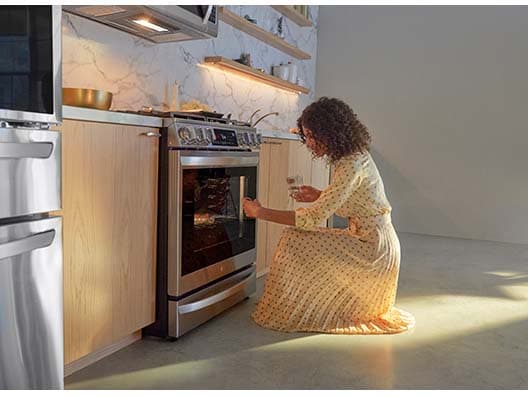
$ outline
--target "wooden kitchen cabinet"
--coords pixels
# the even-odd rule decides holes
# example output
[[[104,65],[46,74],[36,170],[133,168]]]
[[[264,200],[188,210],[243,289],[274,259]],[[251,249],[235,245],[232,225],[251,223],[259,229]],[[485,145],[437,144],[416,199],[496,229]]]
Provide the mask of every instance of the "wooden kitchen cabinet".
[[[292,175],[301,175],[303,179],[303,184],[312,185],[317,188],[322,189],[328,185],[329,177],[329,167],[322,161],[313,159],[311,154],[304,144],[299,141],[274,138],[265,138],[260,148],[260,152],[258,198],[262,205],[274,209],[287,210],[310,205],[293,202],[293,207],[289,205],[286,177]],[[262,276],[269,267],[282,232],[285,226],[265,221],[258,221],[257,238],[257,273]]]
[[[64,120],[62,127],[62,192],[64,279],[64,317],[65,365],[108,346],[138,331],[155,320],[156,231],[157,227],[158,137],[146,137],[145,132],[159,132],[153,128]]]
[[[266,138],[260,146],[259,163],[259,176],[258,199],[263,206],[275,209],[286,210],[288,205],[288,193],[287,189],[286,178],[289,174],[289,140]],[[284,226],[279,224],[263,221],[257,221],[257,272],[259,275],[264,273],[270,262],[277,243]]]

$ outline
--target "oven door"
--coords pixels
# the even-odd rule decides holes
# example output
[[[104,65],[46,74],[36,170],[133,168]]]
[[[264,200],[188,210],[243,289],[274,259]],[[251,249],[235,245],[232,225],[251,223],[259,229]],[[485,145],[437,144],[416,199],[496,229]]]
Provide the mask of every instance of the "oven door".
[[[242,206],[244,197],[257,198],[258,152],[207,152],[171,150],[169,154],[169,214],[168,237],[168,294],[174,296],[180,296],[251,264],[256,261],[256,220],[245,217]]]

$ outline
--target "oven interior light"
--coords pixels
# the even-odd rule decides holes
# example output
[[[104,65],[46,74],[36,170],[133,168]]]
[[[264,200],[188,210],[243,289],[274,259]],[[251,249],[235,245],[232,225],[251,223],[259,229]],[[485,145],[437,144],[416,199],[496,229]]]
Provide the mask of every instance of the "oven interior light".
[[[160,32],[168,32],[168,29],[162,27],[158,25],[154,24],[150,22],[146,19],[134,19],[133,22],[140,25],[155,31]]]

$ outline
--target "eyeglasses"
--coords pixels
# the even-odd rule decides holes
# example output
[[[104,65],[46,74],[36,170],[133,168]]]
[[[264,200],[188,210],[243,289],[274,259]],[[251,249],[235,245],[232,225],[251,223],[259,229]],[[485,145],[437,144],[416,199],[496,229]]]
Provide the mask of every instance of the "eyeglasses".
[[[302,126],[301,125],[298,129],[297,133],[299,136],[302,143],[305,144],[306,142],[306,137],[303,130]]]

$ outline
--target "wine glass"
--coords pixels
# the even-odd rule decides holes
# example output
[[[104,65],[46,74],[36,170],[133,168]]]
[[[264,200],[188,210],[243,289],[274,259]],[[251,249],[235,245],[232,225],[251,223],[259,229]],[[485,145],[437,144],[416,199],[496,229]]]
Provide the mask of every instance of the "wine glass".
[[[293,175],[287,177],[286,180],[288,187],[288,208],[293,210],[294,200],[292,196],[292,195],[298,191],[300,186],[303,184],[303,177],[300,175]]]

